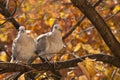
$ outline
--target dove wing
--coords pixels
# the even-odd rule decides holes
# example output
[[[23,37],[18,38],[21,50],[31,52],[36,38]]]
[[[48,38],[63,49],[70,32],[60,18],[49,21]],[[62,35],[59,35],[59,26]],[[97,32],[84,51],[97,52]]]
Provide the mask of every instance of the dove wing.
[[[43,34],[39,36],[38,36],[37,40],[36,38],[37,42],[36,44],[38,52],[44,52],[46,50],[47,46],[47,38],[48,34]]]
[[[20,39],[16,39],[13,41],[12,48],[12,60],[16,60],[17,59],[13,59],[17,57],[19,53],[21,48],[20,49],[21,45],[20,47],[18,42],[19,40]]]

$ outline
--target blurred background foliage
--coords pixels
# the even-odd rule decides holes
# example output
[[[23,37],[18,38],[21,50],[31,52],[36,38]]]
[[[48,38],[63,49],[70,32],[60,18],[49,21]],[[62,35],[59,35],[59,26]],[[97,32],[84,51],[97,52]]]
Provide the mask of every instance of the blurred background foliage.
[[[37,36],[46,32],[50,31],[55,20],[57,19],[59,24],[61,25],[63,30],[62,35],[64,36],[72,26],[74,26],[76,23],[83,15],[78,9],[73,6],[70,0],[16,0],[16,2],[13,1],[15,0],[8,0],[10,1],[8,7],[8,8],[11,13],[17,8],[16,12],[13,17],[22,25],[25,26],[28,34],[29,35],[35,39]],[[104,42],[99,34],[89,20],[86,18],[74,31],[74,32],[67,37],[64,41],[66,45],[66,48],[60,51],[60,54],[55,54],[53,61],[63,61],[81,56],[89,54],[99,54],[97,53],[111,54],[110,50],[109,49]],[[67,69],[64,69],[60,71],[63,75],[63,79],[70,80],[110,80],[113,75],[114,75],[114,80],[120,80],[120,71],[113,66],[100,62],[86,58],[87,59],[82,62],[78,63],[78,67],[71,68]],[[118,41],[120,41],[120,0],[103,0],[100,4],[100,5],[96,7],[97,12],[102,16],[105,21],[109,26]],[[5,24],[1,24],[7,20],[0,14],[0,60],[2,61],[9,62],[11,53],[11,48],[12,42],[16,36],[17,35],[17,31],[11,23],[7,21]],[[38,78],[37,76],[37,80],[50,76],[49,72],[43,72]],[[95,4],[97,0],[89,0],[90,4]],[[0,79],[2,79],[4,75],[0,75]],[[113,73],[116,71],[116,72],[115,76]],[[23,80],[23,77],[21,77],[21,80]],[[49,77],[49,79],[53,79],[51,78]],[[39,60],[36,61],[39,62]]]

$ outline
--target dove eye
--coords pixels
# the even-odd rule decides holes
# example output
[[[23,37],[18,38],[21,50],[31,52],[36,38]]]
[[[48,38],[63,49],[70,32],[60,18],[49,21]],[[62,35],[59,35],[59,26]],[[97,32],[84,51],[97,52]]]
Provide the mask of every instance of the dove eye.
[[[55,26],[55,29],[57,29],[57,26]]]

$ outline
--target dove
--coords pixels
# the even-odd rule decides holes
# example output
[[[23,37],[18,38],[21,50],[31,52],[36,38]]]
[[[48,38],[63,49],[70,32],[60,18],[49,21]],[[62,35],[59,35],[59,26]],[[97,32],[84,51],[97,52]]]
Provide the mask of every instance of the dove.
[[[19,31],[16,38],[13,40],[12,49],[11,61],[9,62],[13,63],[17,63],[28,64],[32,63],[33,60],[36,56],[35,52],[36,48],[35,50],[36,46],[35,48],[35,42],[33,38],[27,35],[26,31],[24,26],[20,26],[19,29]],[[7,80],[14,80],[17,76],[18,78],[19,74],[21,74],[21,72],[17,72],[11,75],[4,79]]]
[[[35,53],[35,42],[33,38],[27,35],[26,30],[25,32],[25,27],[24,26],[20,26],[19,29],[19,31],[16,38],[14,40],[12,46],[12,52],[11,61],[9,62],[17,62],[15,63],[21,62],[27,64],[28,64],[30,59],[35,56],[36,56]]]
[[[59,52],[64,46],[64,44],[62,38],[62,32],[61,34],[62,31],[61,26],[58,24],[54,24],[53,28],[51,32],[48,32],[44,34],[39,35],[36,39],[35,41],[36,43],[36,49],[39,56],[46,57],[50,57],[51,58],[54,54]]]

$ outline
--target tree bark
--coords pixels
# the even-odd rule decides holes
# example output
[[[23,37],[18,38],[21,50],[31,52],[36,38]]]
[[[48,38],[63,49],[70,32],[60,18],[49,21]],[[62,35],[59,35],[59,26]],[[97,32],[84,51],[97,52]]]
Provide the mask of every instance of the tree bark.
[[[0,63],[0,73],[13,72],[24,72],[22,73],[27,72],[32,70],[41,71],[52,71],[50,70],[54,68],[56,70],[64,69],[66,68],[78,66],[77,65],[78,62],[82,62],[84,59],[88,57],[88,58],[95,59],[97,61],[102,61],[102,62],[110,64],[115,66],[119,68],[120,68],[120,59],[117,57],[107,55],[103,54],[94,54],[90,55],[82,56],[82,57],[69,60],[65,61],[60,61],[53,63],[39,63],[28,65],[13,63],[11,63],[7,62],[9,63],[1,62]]]
[[[0,1],[0,12],[6,19],[7,20],[11,22],[18,31],[20,24],[15,20],[11,14],[5,7],[3,4],[3,1]]]
[[[111,51],[113,55],[120,58],[120,45],[118,41],[117,41],[115,37],[112,33],[109,27],[105,22],[102,17],[98,14],[94,7],[92,7],[90,3],[86,0],[71,0],[74,5],[75,6],[82,12],[83,12],[84,15],[90,20],[97,30],[107,45]]]

